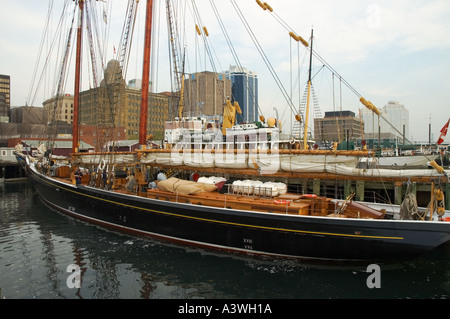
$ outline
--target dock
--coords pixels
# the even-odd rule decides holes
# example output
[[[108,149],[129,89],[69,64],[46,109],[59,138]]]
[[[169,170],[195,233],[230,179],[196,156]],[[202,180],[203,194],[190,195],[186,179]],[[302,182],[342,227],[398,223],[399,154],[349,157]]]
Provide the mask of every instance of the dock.
[[[24,168],[19,162],[16,157],[15,152],[15,148],[5,147],[0,147],[0,179],[5,182],[19,181],[26,179],[26,173]]]

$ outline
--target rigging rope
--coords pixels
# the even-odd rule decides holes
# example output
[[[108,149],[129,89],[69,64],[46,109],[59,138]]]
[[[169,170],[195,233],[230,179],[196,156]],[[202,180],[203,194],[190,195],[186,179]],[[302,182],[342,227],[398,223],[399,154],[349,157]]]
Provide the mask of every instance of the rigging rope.
[[[203,23],[201,19],[200,14],[194,0],[192,0],[192,4],[194,11],[195,18],[198,23],[199,27],[204,31],[200,33],[200,35],[204,42],[206,52],[209,58],[211,65],[213,71],[217,73],[217,69],[213,58],[213,54],[212,54],[210,45],[208,42],[208,36],[206,27]]]
[[[50,20],[51,14],[53,10],[53,5],[54,1],[53,0],[49,2],[49,4],[46,22],[44,30],[42,36],[38,52],[38,54],[35,66],[32,77],[31,86],[30,84],[29,92],[27,96],[26,105],[31,105],[34,103],[34,99],[33,99],[30,104],[30,100],[34,83],[36,79],[36,75],[39,63],[43,48],[44,43],[49,27]]]
[[[235,9],[244,26],[249,34],[251,38],[258,50],[265,63],[273,77],[276,83],[288,104],[293,114],[296,114],[294,105],[291,99],[286,91],[274,69],[263,50],[256,37],[252,31],[242,12],[237,4],[234,0],[230,0]]]
[[[235,61],[236,65],[242,70],[243,68],[242,64],[230,39],[220,15],[215,4],[213,0],[209,0],[210,3],[215,15],[226,41],[229,48]],[[251,90],[248,83],[247,78],[245,78],[246,82],[247,90],[251,96],[253,100],[256,100],[254,90]],[[263,113],[260,107],[259,103],[256,104],[259,114],[263,114]]]
[[[44,80],[45,73],[48,67],[50,60],[51,54],[53,51],[57,39],[57,35],[62,32],[62,28],[67,9],[68,9],[68,3],[71,3],[73,1],[66,1],[63,7],[57,27],[57,31],[50,45],[50,48],[47,54],[42,70],[42,72],[37,82],[38,83],[34,93],[33,97],[31,97],[36,75],[34,72],[32,79],[32,84],[30,87],[30,91],[27,100],[27,105],[33,105],[40,87]],[[40,59],[40,55],[42,51],[44,38],[48,31],[49,26],[50,25],[46,24],[42,42],[41,42],[39,50],[38,58],[36,62],[36,70]],[[50,19],[50,11],[48,17],[47,19]],[[55,80],[58,81],[58,79]]]
[[[327,69],[331,71],[333,75],[337,75],[340,79],[341,83],[342,83],[353,93],[361,100],[363,99],[362,95],[348,82],[344,78],[327,62],[319,55],[316,51],[312,50],[312,53],[316,59],[318,59]],[[291,27],[282,19],[281,19],[267,3],[263,3],[259,0],[257,0],[258,5],[264,10],[269,12],[287,31],[293,32]],[[378,111],[375,113],[395,130],[398,133],[402,136],[404,134],[398,130],[393,124],[388,121],[389,120]],[[311,52],[311,48],[304,43],[307,50]],[[405,138],[406,141],[412,144],[410,140]],[[234,2],[234,0],[231,1]]]
[[[56,91],[52,115],[49,120],[50,121],[54,120],[53,125],[48,125],[48,136],[52,135],[51,138],[47,139],[47,148],[52,153],[54,146],[55,142],[55,138],[58,130],[58,121],[54,121],[55,119],[56,112],[58,108],[59,101],[64,91],[65,87],[65,82],[66,74],[68,63],[68,59],[71,47],[71,43],[72,33],[74,29],[76,12],[77,6],[79,5],[75,4],[72,17],[72,21],[68,36],[63,59],[60,66],[59,72],[58,83]]]
[[[418,209],[417,200],[415,195],[412,191],[412,182],[408,181],[406,193],[405,197],[400,207],[400,213],[399,211],[400,219],[403,220],[411,220],[418,217]]]

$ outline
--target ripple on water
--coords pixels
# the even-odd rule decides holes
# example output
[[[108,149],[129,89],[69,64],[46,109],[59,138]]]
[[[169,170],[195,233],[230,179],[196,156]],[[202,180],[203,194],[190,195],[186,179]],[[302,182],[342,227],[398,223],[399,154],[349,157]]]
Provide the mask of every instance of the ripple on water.
[[[44,205],[24,187],[16,187],[14,197],[0,190],[0,281],[1,295],[10,299],[29,298],[68,299],[79,298],[92,299],[121,298],[332,298],[448,298],[450,290],[450,249],[446,248],[416,261],[402,265],[397,269],[390,269],[382,265],[382,290],[368,289],[366,285],[367,274],[364,269],[316,267],[276,260],[263,261],[226,255],[214,254],[202,250],[185,248],[156,241],[139,239],[104,230],[54,212]],[[68,274],[67,267],[71,264],[79,264],[82,276],[81,289],[70,289],[67,285]]]

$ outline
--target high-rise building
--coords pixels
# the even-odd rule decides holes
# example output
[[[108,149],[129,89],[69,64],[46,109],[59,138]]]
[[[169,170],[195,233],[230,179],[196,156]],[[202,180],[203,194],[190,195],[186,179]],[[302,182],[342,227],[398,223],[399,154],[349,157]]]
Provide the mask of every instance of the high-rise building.
[[[44,109],[47,113],[47,117],[49,121],[61,121],[65,122],[69,124],[73,124],[73,112],[74,96],[70,94],[66,94],[59,96],[50,98],[43,102]]]
[[[107,132],[106,128],[110,127],[121,128],[125,129],[127,139],[136,139],[139,137],[141,94],[141,89],[137,86],[127,86],[121,74],[119,62],[115,60],[110,60],[105,71],[105,79],[101,82],[100,86],[80,93],[80,125],[94,125],[104,129],[105,133],[111,134]],[[168,102],[169,98],[163,94],[149,93],[148,99],[149,103],[148,105],[147,132],[153,134],[155,139],[162,139],[164,132],[164,123],[168,118]],[[136,80],[131,83],[141,83]],[[112,135],[106,138],[113,139]],[[119,138],[118,134],[115,138]]]
[[[224,106],[228,98],[231,98],[231,81],[223,74],[207,71],[190,74],[184,81],[184,102],[183,117],[197,117],[205,115],[207,116],[222,115]]]
[[[257,74],[243,67],[235,66],[230,66],[229,70],[225,72],[228,79],[230,79],[232,84],[232,100],[238,102],[243,114],[237,114],[237,122],[241,122],[250,123],[258,120],[258,79]]]
[[[347,111],[335,111],[325,112],[325,118],[314,118],[314,137],[317,142],[331,142],[354,141],[361,138],[363,127],[361,121],[356,117],[354,112],[346,110]]]
[[[107,66],[104,77],[99,86],[85,91],[80,92],[79,119],[84,135],[88,134],[95,135],[97,140],[94,144],[100,146],[107,141],[119,139],[138,139],[139,135],[141,96],[141,89],[135,84],[142,82],[138,80],[131,81],[132,86],[127,86],[122,76],[119,62],[115,60],[110,60]],[[147,132],[153,135],[154,139],[162,139],[164,134],[164,124],[168,117],[168,106],[169,96],[162,94],[149,93],[148,102]],[[62,121],[73,124],[73,107],[74,95],[66,94],[58,98],[54,97],[43,103],[48,115],[48,121]]]
[[[10,102],[10,76],[8,75],[1,75],[0,73],[0,121],[3,122],[9,122]]]
[[[394,139],[396,138],[403,139],[403,132],[406,139],[409,139],[409,111],[401,104],[397,101],[389,101],[380,111],[382,116],[390,123],[388,123],[380,117],[378,121],[378,116],[368,109],[362,109],[361,114],[365,124],[364,129],[365,138],[378,138],[378,134],[382,134],[384,136],[389,136]]]
[[[390,125],[384,121],[384,126],[385,124],[384,130],[387,132],[391,132],[399,138],[402,138],[403,134],[403,127],[404,129],[405,138],[409,140],[409,111],[401,104],[397,101],[389,101],[388,104],[383,107],[383,112],[386,118],[391,125]],[[392,128],[395,127],[396,129]]]

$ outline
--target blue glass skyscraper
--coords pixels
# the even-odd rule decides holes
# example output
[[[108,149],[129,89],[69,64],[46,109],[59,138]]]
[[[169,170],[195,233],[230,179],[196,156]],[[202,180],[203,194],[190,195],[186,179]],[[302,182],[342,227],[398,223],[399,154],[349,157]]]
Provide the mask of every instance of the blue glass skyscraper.
[[[246,68],[237,66],[230,66],[229,70],[225,72],[227,78],[231,80],[232,88],[232,97],[230,97],[232,101],[237,101],[242,111],[242,114],[237,114],[236,123],[251,123],[258,120],[258,79],[256,73],[248,70]]]

